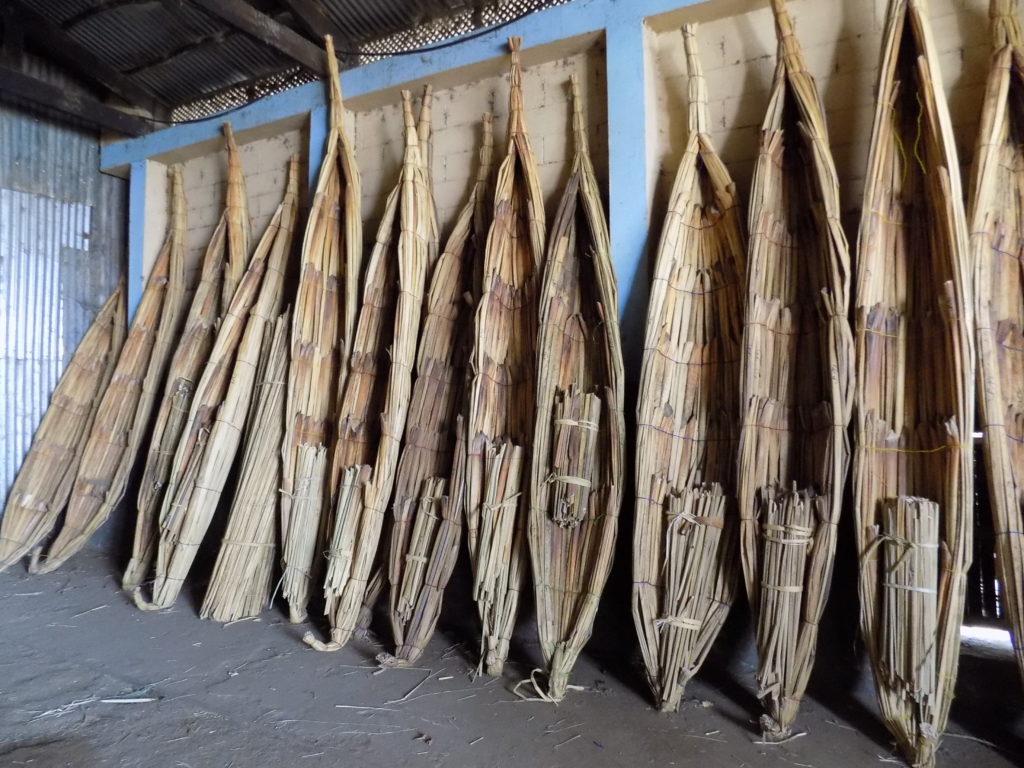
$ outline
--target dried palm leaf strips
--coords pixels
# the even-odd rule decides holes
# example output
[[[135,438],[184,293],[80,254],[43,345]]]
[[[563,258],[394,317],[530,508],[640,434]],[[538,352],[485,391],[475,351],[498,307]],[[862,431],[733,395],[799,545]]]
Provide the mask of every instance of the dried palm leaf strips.
[[[953,695],[971,541],[973,493],[972,438],[974,407],[973,312],[958,161],[935,50],[921,1],[893,0],[889,5],[859,239],[856,321],[858,370],[854,502],[860,569],[861,629],[872,662],[882,716],[905,757],[915,765],[932,766]]]
[[[53,528],[67,501],[98,406],[108,385],[125,338],[125,285],[122,279],[100,310],[79,344],[50,398],[50,403],[34,435],[28,452],[9,492],[0,527],[0,572],[17,562],[43,541]]]
[[[460,439],[465,428],[461,416],[472,315],[472,300],[478,288],[472,284],[486,237],[486,213],[492,166],[493,140],[490,114],[483,118],[483,136],[478,172],[469,199],[459,213],[445,248],[436,265],[427,298],[405,439],[397,471],[388,562],[388,579],[390,586],[390,619],[396,646],[395,654],[384,659],[391,666],[409,665],[419,659],[437,624],[443,594],[457,558],[462,534],[465,448]]]
[[[1021,674],[1024,680],[1024,502],[1024,276],[1021,271],[1024,260],[1024,95],[1024,49],[1015,0],[993,0],[992,9],[995,51],[988,80],[969,193],[970,253],[975,269],[977,350],[980,373],[979,412],[985,436],[984,451],[995,533],[995,550],[1001,590],[1000,599],[1006,610]]]
[[[358,307],[362,257],[362,235],[360,178],[352,147],[346,131],[338,68],[331,38],[325,38],[329,75],[330,121],[326,148],[308,218],[302,249],[300,275],[292,322],[291,347],[287,387],[286,430],[282,446],[281,529],[283,568],[282,593],[289,606],[291,622],[303,622],[307,612],[316,544],[321,528],[321,511],[331,498],[327,483],[327,452],[331,437],[329,423],[343,389]]]
[[[760,721],[767,740],[787,737],[814,663],[818,626],[829,590],[848,455],[846,429],[850,415],[852,343],[848,322],[849,262],[847,243],[840,224],[838,186],[821,104],[782,0],[772,0],[779,46],[775,77],[762,135],[750,200],[748,278],[741,364],[742,423],[738,466],[741,554],[747,594],[754,615],[759,656],[758,694],[767,713]]]
[[[496,182],[493,219],[486,244],[482,274],[482,295],[476,311],[475,336],[470,361],[473,377],[470,387],[467,428],[466,509],[467,538],[474,577],[473,591],[482,623],[480,670],[491,676],[502,673],[528,563],[525,542],[529,456],[533,433],[535,349],[538,318],[537,284],[544,251],[546,222],[537,169],[525,122],[520,55],[521,39],[513,36],[509,41],[511,56],[509,135],[507,154],[500,165]]]
[[[160,511],[159,536],[151,607],[166,608],[177,598],[214,514],[234,464],[252,396],[265,329],[274,324],[282,303],[283,284],[296,219],[298,187],[298,157],[291,158],[285,195],[262,235],[217,331],[212,350],[201,377],[171,469],[169,486]]]
[[[405,130],[405,150],[400,182],[389,196],[367,268],[362,305],[339,416],[338,437],[331,470],[338,476],[337,499],[328,546],[324,593],[331,626],[330,642],[324,644],[308,633],[304,640],[318,650],[335,650],[345,644],[354,632],[370,579],[388,503],[391,496],[410,399],[427,272],[438,255],[433,198],[420,153],[418,133],[413,117],[410,92],[401,92]]]
[[[672,190],[659,244],[648,314],[637,415],[633,612],[649,683],[661,710],[676,711],[687,682],[699,670],[724,622],[736,593],[739,573],[735,462],[740,426],[739,377],[745,267],[744,227],[734,182],[710,142],[706,86],[700,69],[694,25],[682,30],[690,75],[689,135]]]
[[[205,252],[200,276],[182,332],[172,359],[150,439],[148,454],[136,501],[137,510],[132,554],[122,580],[122,587],[130,591],[136,589],[150,571],[155,553],[158,516],[176,448],[182,433],[196,387],[214,340],[217,320],[228,304],[221,305],[223,277],[228,254],[248,253],[250,229],[246,208],[244,180],[237,148],[229,125],[225,124],[224,129],[228,159],[226,205]]]
[[[52,571],[80,550],[122,499],[131,469],[136,460],[141,442],[149,427],[153,403],[164,382],[172,345],[179,338],[186,300],[184,231],[183,198],[172,191],[172,203],[178,208],[171,212],[169,233],[151,271],[109,385],[100,403],[82,456],[61,530],[50,546],[44,562],[34,561],[32,571],[42,573]]]

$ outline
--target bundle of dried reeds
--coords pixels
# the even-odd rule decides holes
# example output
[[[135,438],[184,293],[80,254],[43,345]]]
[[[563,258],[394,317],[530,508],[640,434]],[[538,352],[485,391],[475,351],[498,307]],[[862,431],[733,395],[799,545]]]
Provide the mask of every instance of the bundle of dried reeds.
[[[285,384],[288,356],[288,310],[265,328],[251,411],[247,419],[238,481],[223,539],[201,610],[201,617],[227,622],[258,615],[270,602],[277,536],[276,532],[280,471],[280,446],[284,428]]]
[[[301,622],[306,618],[315,548],[321,526],[321,511],[331,494],[325,473],[327,447],[330,440],[330,419],[344,386],[358,305],[362,258],[362,232],[360,178],[351,144],[346,132],[338,69],[331,37],[325,37],[329,72],[330,120],[326,149],[304,235],[301,269],[292,323],[285,434],[282,445],[281,528],[283,566],[282,593],[288,603],[291,622]]]
[[[67,501],[98,406],[108,385],[125,338],[125,284],[123,278],[102,307],[74,353],[51,396],[50,401],[8,495],[0,527],[0,572],[18,561],[41,543],[53,528]]]
[[[161,513],[152,607],[168,608],[177,597],[213,517],[235,461],[252,395],[265,329],[273,324],[281,309],[284,276],[290,254],[298,201],[298,157],[292,156],[284,198],[266,228],[220,325],[186,422],[186,429],[177,448]]]
[[[618,300],[606,219],[590,155],[576,74],[571,79],[575,151],[572,168],[551,230],[540,295],[539,331],[536,346],[537,360],[536,409],[531,465],[528,537],[534,578],[538,630],[548,681],[544,697],[557,702],[564,697],[574,663],[591,634],[599,600],[611,569],[623,488],[624,441],[623,392],[624,374],[618,320]]]
[[[889,6],[859,239],[856,316],[858,377],[854,496],[860,568],[861,626],[873,665],[882,715],[905,757],[915,765],[929,766],[947,721],[956,675],[967,572],[970,560],[973,495],[972,436],[974,407],[973,311],[959,168],[934,46],[921,0],[893,0]],[[915,609],[891,589],[934,595],[935,574],[924,571],[939,567],[937,609]],[[902,633],[913,646],[893,668],[893,633]],[[914,556],[907,569],[891,570],[890,552],[893,545]],[[938,515],[938,523],[899,521]],[[938,541],[926,530],[937,523]],[[937,549],[926,557],[918,557],[924,549]]]
[[[34,553],[31,571],[39,573],[51,572],[80,550],[122,499],[130,471],[137,458],[141,441],[149,430],[152,407],[164,381],[173,344],[179,338],[187,295],[185,280],[185,232],[184,199],[180,192],[179,171],[173,171],[172,209],[168,234],[148,279],[109,385],[98,408],[71,493],[63,526],[48,551],[45,561],[38,562],[39,552]]]
[[[387,543],[390,539],[389,533],[383,533],[385,547],[379,547],[372,568],[372,573],[365,591],[363,603],[354,633],[358,638],[368,632],[373,615],[373,610],[388,584]],[[425,85],[416,127],[417,140],[420,150],[420,158],[427,181],[427,186],[433,195],[432,174],[432,122],[431,117],[432,85]],[[434,234],[431,241],[430,259],[427,270],[427,280],[431,279],[438,255],[437,241],[439,236],[436,208],[432,207],[430,221]],[[326,529],[330,529],[333,519],[329,514],[323,522],[327,524]],[[332,475],[331,488],[337,488],[337,477]],[[381,653],[380,658],[392,658],[386,653]],[[336,499],[332,499],[332,511],[335,505]],[[335,472],[341,468],[334,466]]]
[[[122,579],[122,587],[129,591],[136,589],[150,571],[155,551],[158,516],[176,448],[185,424],[197,384],[213,343],[217,321],[228,304],[221,304],[225,263],[229,256],[237,261],[239,253],[248,253],[250,222],[246,214],[244,179],[236,145],[228,123],[224,127],[228,159],[228,177],[226,205],[205,252],[199,281],[193,296],[182,334],[172,359],[151,435],[148,454],[138,493],[135,532],[131,558]]]
[[[722,626],[736,594],[738,579],[735,461],[740,425],[739,368],[743,313],[743,281],[745,274],[745,236],[735,184],[710,142],[706,87],[698,59],[695,24],[682,29],[690,75],[689,136],[672,190],[660,240],[649,306],[637,417],[633,611],[648,678],[660,710],[676,711],[688,681],[699,670]]]
[[[534,398],[538,312],[537,284],[544,255],[546,221],[537,165],[526,128],[522,96],[521,37],[508,38],[512,61],[509,97],[509,150],[498,170],[494,218],[487,233],[470,365],[469,415],[466,426],[468,460],[466,467],[466,533],[473,572],[473,592],[482,625],[479,670],[488,675],[500,675],[505,664],[526,570],[525,530],[527,479],[522,473],[534,427]]]
[[[1024,680],[1024,535],[1024,513],[1024,301],[1024,281],[1019,269],[1024,245],[1024,148],[1019,137],[1024,133],[1024,42],[1017,16],[1017,0],[993,0],[991,8],[995,49],[988,80],[969,191],[970,253],[975,269],[977,349],[980,374],[979,411],[985,436],[984,449],[995,533],[995,549],[1001,589],[1000,600],[1008,617],[1019,667]]]
[[[338,438],[332,462],[332,472],[340,481],[327,553],[325,584],[326,611],[331,623],[331,641],[322,644],[308,632],[304,639],[317,650],[335,650],[346,644],[355,629],[374,563],[386,509],[391,496],[409,404],[427,271],[436,258],[437,244],[433,199],[420,153],[418,133],[413,118],[410,92],[402,91],[406,138],[401,180],[388,197],[376,241],[368,263],[362,304],[338,422]]]
[[[469,198],[460,212],[434,272],[427,298],[404,445],[397,472],[388,563],[390,590],[390,619],[397,648],[394,655],[383,658],[391,666],[407,665],[418,660],[435,629],[444,591],[458,555],[462,526],[465,449],[461,416],[475,287],[471,284],[486,239],[485,214],[492,168],[493,140],[490,114],[485,114],[478,172]]]
[[[546,220],[537,169],[524,116],[520,54],[521,37],[509,38],[511,57],[509,133],[508,150],[498,170],[492,219],[483,258],[481,298],[476,310],[475,337],[469,365],[474,374],[470,387],[467,427],[466,510],[467,539],[474,576],[473,591],[483,625],[479,669],[489,675],[500,675],[506,658],[527,566],[525,531],[527,477],[522,475],[533,433],[535,352],[538,317],[537,283],[545,245]]]
[[[760,662],[757,676],[760,698],[767,712],[760,721],[766,740],[787,737],[813,666],[819,623],[829,590],[848,455],[846,429],[850,415],[852,343],[847,317],[849,294],[849,254],[840,221],[838,185],[821,104],[813,79],[808,73],[783,0],[772,0],[779,46],[778,61],[753,182],[749,218],[749,264],[741,369],[742,424],[739,454],[739,487],[741,555],[748,599],[756,620]],[[784,518],[812,497],[819,518],[809,541],[777,531],[768,518],[780,504]],[[798,590],[777,567],[782,560],[766,557],[780,543],[803,555],[804,574]],[[763,590],[786,593],[790,599],[772,601]],[[777,647],[792,646],[792,653],[778,654]]]

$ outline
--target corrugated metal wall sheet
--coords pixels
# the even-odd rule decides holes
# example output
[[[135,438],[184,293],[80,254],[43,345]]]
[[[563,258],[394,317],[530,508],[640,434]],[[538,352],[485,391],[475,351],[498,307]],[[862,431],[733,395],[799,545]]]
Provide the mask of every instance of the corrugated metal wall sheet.
[[[125,265],[126,182],[98,172],[99,141],[95,130],[73,127],[0,103],[0,437],[0,488],[5,499],[57,380],[102,303],[110,293]],[[28,73],[61,86],[70,84],[58,69],[36,60],[28,62]]]

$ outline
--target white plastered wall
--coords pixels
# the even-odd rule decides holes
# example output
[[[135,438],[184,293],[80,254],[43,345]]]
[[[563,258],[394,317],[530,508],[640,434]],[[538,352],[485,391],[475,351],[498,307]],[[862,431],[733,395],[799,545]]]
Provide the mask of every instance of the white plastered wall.
[[[295,129],[270,137],[238,144],[252,226],[252,246],[257,243],[283,196],[287,180],[289,159],[294,153],[300,156],[300,190],[305,188],[307,144],[306,131]],[[187,269],[192,279],[199,268],[203,254],[224,208],[226,188],[227,160],[226,150],[220,150],[182,162],[184,191],[187,205]]]
[[[653,80],[657,115],[652,154],[658,177],[653,215],[656,227],[664,215],[664,204],[686,140],[687,69],[679,27],[686,21],[697,21],[701,57],[707,82],[713,141],[746,200],[757,152],[759,128],[765,112],[775,63],[776,43],[771,13],[766,0],[716,0],[652,19]],[[854,229],[861,204],[887,4],[886,0],[789,0],[788,5],[809,71],[815,78],[826,109],[830,138],[841,186],[841,200],[849,228]],[[928,11],[963,168],[970,166],[989,58],[988,0],[929,0]]]
[[[523,76],[524,103],[528,130],[536,158],[549,219],[554,214],[560,191],[569,172],[572,154],[570,76],[576,72],[584,102],[591,152],[601,184],[607,179],[607,123],[603,50],[598,43],[575,55],[526,67]],[[432,110],[434,191],[442,237],[446,236],[468,194],[477,170],[483,112],[492,112],[495,138],[495,169],[506,152],[509,88],[507,73],[466,84],[434,91]],[[364,234],[368,246],[372,243],[387,194],[398,181],[404,145],[400,90],[395,89],[392,102],[369,110],[355,111],[353,139],[362,182],[362,211],[366,228]],[[418,115],[422,90],[414,90],[414,117]]]

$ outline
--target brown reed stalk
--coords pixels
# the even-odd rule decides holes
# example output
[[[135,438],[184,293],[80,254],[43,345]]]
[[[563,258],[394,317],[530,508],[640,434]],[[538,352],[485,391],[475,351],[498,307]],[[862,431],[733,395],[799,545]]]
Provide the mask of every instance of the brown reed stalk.
[[[974,378],[973,304],[958,160],[935,49],[921,0],[893,0],[889,5],[859,239],[856,322],[858,375],[854,499],[860,568],[861,629],[873,665],[881,713],[905,758],[916,766],[930,766],[947,721],[955,681],[972,531]],[[906,507],[906,514],[938,514],[937,566],[940,570],[935,618],[906,614],[903,599],[896,599],[889,589],[932,589],[933,574],[915,574],[915,585],[894,583],[887,540],[902,539],[914,556],[923,547],[935,548],[930,538],[916,539],[911,528],[893,531],[886,516]],[[890,665],[894,632],[917,644],[913,657],[925,665],[908,679],[898,677],[907,667]]]
[[[743,319],[743,285],[746,255],[745,229],[735,185],[710,141],[706,86],[697,53],[696,24],[682,28],[689,70],[689,137],[673,186],[659,244],[649,302],[637,416],[633,612],[649,682],[660,710],[676,711],[688,681],[699,670],[721,628],[736,595],[739,574],[735,460],[740,428],[739,368]]]
[[[136,523],[131,557],[122,579],[122,587],[129,592],[136,589],[149,574],[155,554],[158,518],[177,445],[183,431],[197,384],[212,347],[218,319],[228,304],[221,305],[225,263],[229,253],[237,253],[248,246],[250,221],[244,217],[245,203],[239,204],[235,198],[245,196],[244,181],[236,143],[233,138],[226,142],[228,160],[228,189],[231,199],[222,214],[204,254],[199,282],[194,293],[182,334],[173,356],[150,438],[149,448],[136,502]],[[225,135],[230,136],[230,126],[225,126]]]
[[[771,0],[780,50],[752,188],[749,218],[748,280],[740,375],[742,420],[739,453],[740,544],[745,583],[759,638],[758,694],[766,711],[760,722],[766,740],[788,737],[813,666],[819,624],[830,587],[837,528],[848,461],[847,430],[852,398],[852,342],[848,319],[850,255],[840,222],[839,191],[821,103],[812,76],[808,73],[783,0]],[[783,493],[811,499],[819,517],[808,547],[792,546],[804,554],[805,572],[798,599],[771,601],[762,598],[763,585],[778,585],[787,577],[762,557],[767,544],[764,518]],[[793,653],[779,656],[772,648],[781,643],[793,647]],[[789,636],[795,626],[799,637]]]
[[[600,597],[611,569],[623,490],[624,445],[623,388],[624,374],[618,320],[618,300],[607,225],[600,191],[591,161],[576,74],[571,77],[575,150],[571,172],[550,232],[540,296],[535,419],[533,434],[528,535],[537,608],[538,633],[547,674],[546,698],[557,702],[564,698],[574,663],[591,635]]]
[[[331,629],[330,641],[324,644],[308,632],[303,640],[318,650],[329,651],[342,647],[354,632],[373,568],[386,508],[391,496],[409,404],[427,270],[437,249],[433,198],[420,154],[418,134],[413,118],[410,92],[402,91],[405,132],[405,153],[400,182],[389,196],[367,269],[363,299],[338,424],[338,438],[332,462],[333,472],[340,472],[340,487],[328,546],[324,592]]]
[[[473,591],[482,623],[480,671],[492,676],[502,673],[528,563],[525,544],[528,480],[523,470],[533,438],[535,355],[539,310],[537,294],[545,243],[546,220],[536,164],[524,116],[520,53],[522,38],[509,38],[511,57],[509,135],[507,154],[499,167],[494,198],[494,217],[489,230],[482,267],[481,299],[476,308],[475,336],[470,361],[473,377],[470,386],[467,426],[466,511],[467,538],[474,575]]]
[[[1015,0],[992,0],[991,9],[994,49],[984,100],[969,189],[970,255],[975,268],[976,340],[979,370],[979,414],[984,435],[984,452],[995,535],[995,552],[1001,590],[999,598],[1008,619],[1019,669],[1024,682],[1024,533],[1024,363],[1024,285],[1019,264],[1024,252],[1024,148],[1019,141],[1024,129],[1024,48]]]
[[[325,38],[329,73],[330,123],[326,148],[304,235],[300,275],[292,323],[285,434],[282,444],[283,462],[281,487],[282,593],[289,606],[291,622],[304,621],[309,599],[315,546],[321,527],[321,509],[330,502],[333,486],[325,475],[327,446],[331,443],[330,422],[344,386],[354,332],[362,268],[362,232],[360,178],[352,146],[344,126],[344,112],[338,68],[330,35]]]
[[[126,291],[123,277],[102,307],[82,339],[50,397],[50,401],[8,495],[0,526],[0,572],[20,560],[43,541],[57,523],[58,516],[65,506],[100,402],[109,383],[125,337]]]
[[[388,579],[390,587],[390,619],[396,647],[394,655],[385,654],[378,658],[388,666],[405,666],[419,659],[435,629],[445,589],[457,559],[462,531],[465,453],[464,428],[461,417],[474,292],[472,281],[487,236],[483,216],[477,216],[478,209],[484,208],[492,171],[493,139],[490,114],[485,114],[478,170],[470,196],[460,212],[435,269],[425,305],[423,328],[417,355],[416,374],[392,506],[392,525],[388,555]]]
[[[176,600],[220,501],[220,496],[232,472],[250,406],[265,329],[273,324],[281,309],[284,277],[290,255],[297,209],[298,183],[298,156],[291,157],[285,194],[258,244],[219,328],[174,458],[169,489],[162,505],[152,604],[146,608],[167,608]]]
[[[287,310],[265,327],[251,410],[247,418],[237,486],[231,505],[227,525],[201,610],[200,617],[226,622],[257,616],[270,602],[277,538],[276,532],[281,458],[280,445],[284,430],[285,380],[287,370],[289,314]]]
[[[172,171],[172,207],[168,235],[151,271],[109,385],[98,408],[74,483],[62,528],[50,546],[45,560],[40,562],[38,549],[33,555],[32,572],[45,573],[54,570],[83,547],[123,498],[129,475],[138,455],[140,443],[149,430],[152,407],[165,379],[172,348],[180,336],[187,295],[185,280],[185,222],[183,197],[174,190],[180,190],[178,171]]]

